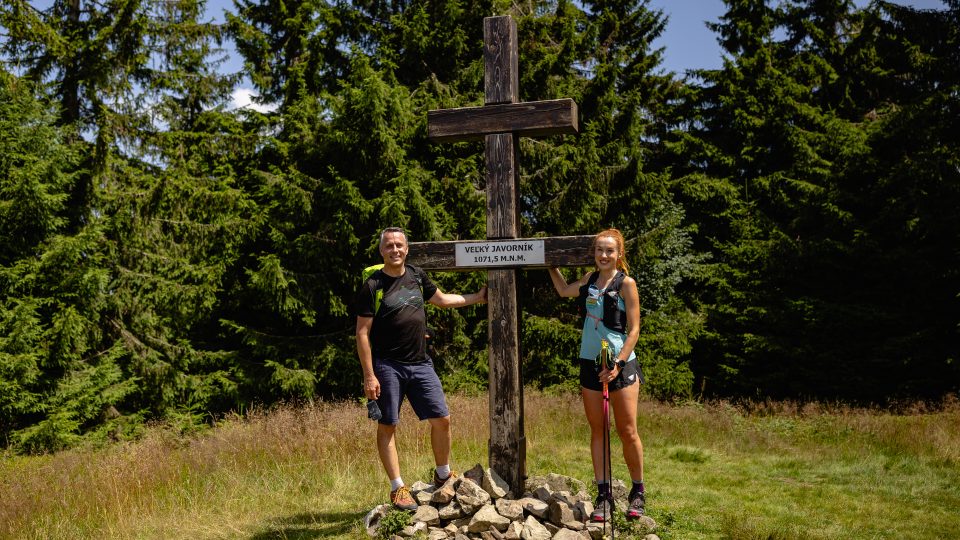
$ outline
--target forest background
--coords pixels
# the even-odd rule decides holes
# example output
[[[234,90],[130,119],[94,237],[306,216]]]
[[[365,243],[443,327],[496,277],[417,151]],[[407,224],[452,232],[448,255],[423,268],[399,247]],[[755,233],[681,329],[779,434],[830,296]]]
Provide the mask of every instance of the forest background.
[[[726,13],[712,26],[726,58],[722,67],[681,76],[659,69],[663,52],[651,45],[664,30],[665,14],[638,0],[588,2],[240,0],[224,25],[208,20],[201,0],[56,0],[45,10],[14,0],[0,8],[0,445],[10,451],[33,453],[137,436],[156,419],[191,429],[227,413],[285,401],[358,398],[360,389],[350,306],[362,268],[378,260],[375,235],[385,226],[404,226],[413,241],[485,238],[484,182],[481,143],[433,145],[426,140],[426,110],[482,104],[482,17],[508,13],[518,22],[522,100],[573,97],[581,108],[580,136],[521,141],[522,236],[586,234],[614,225],[627,236],[629,261],[640,288],[643,323],[638,351],[652,399],[783,398],[893,405],[906,399],[940,399],[960,388],[960,0],[946,0],[944,10],[917,10],[878,0],[860,8],[845,0],[725,0]],[[522,369],[526,385],[571,389],[578,337],[572,304],[557,297],[544,271],[522,272]],[[485,307],[430,312],[437,366],[449,390],[484,391],[487,378]],[[272,110],[229,109],[230,94],[244,75]],[[433,275],[443,291],[475,290],[485,279],[483,272]],[[230,37],[244,60],[243,73],[221,74],[223,40]]]

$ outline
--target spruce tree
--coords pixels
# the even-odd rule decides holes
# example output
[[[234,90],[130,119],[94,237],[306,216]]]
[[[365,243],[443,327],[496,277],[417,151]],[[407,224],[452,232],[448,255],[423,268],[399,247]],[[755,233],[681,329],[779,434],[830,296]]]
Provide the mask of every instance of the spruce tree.
[[[89,224],[76,233],[70,230],[68,202],[83,148],[69,128],[58,126],[56,107],[46,100],[34,98],[35,84],[0,72],[0,203],[0,235],[7,240],[0,265],[0,381],[2,388],[0,429],[5,443],[29,452],[63,448],[74,443],[84,431],[93,429],[105,434],[124,430],[130,424],[118,418],[114,407],[135,389],[135,383],[125,377],[117,358],[123,353],[104,338],[101,314],[109,300],[109,274],[104,254],[102,229]]]
[[[149,13],[149,45],[154,54],[140,98],[149,112],[149,123],[137,134],[136,147],[128,148],[131,159],[113,158],[122,180],[104,193],[104,209],[110,216],[108,238],[114,276],[110,324],[127,348],[126,366],[129,376],[142,382],[138,392],[126,406],[150,416],[194,413],[197,418],[241,405],[241,386],[251,386],[250,375],[237,366],[219,321],[224,304],[230,304],[230,288],[246,244],[260,221],[258,208],[238,183],[246,162],[251,159],[257,138],[247,132],[235,114],[224,110],[237,76],[221,75],[217,70],[223,54],[218,45],[222,39],[220,27],[202,19],[205,2],[196,0],[151,3]]]
[[[851,43],[847,66],[840,81],[850,98],[844,111],[862,128],[865,151],[860,159],[845,163],[839,173],[841,185],[836,204],[846,212],[846,250],[837,265],[846,277],[836,297],[848,308],[840,325],[849,341],[843,352],[854,366],[847,392],[857,397],[880,400],[904,397],[939,397],[959,388],[957,332],[960,315],[957,241],[960,223],[954,210],[960,202],[960,141],[956,124],[960,78],[960,4],[952,0],[947,10],[920,10],[880,1],[863,10],[860,32]]]
[[[822,321],[817,314],[832,309],[819,261],[832,244],[830,225],[840,219],[830,195],[834,192],[833,163],[849,150],[843,145],[857,137],[854,126],[833,115],[830,91],[836,71],[825,60],[842,45],[845,36],[833,33],[846,27],[835,20],[846,15],[845,2],[822,2],[773,8],[762,1],[728,1],[728,13],[712,26],[729,57],[721,70],[699,73],[706,83],[699,92],[698,121],[685,137],[699,133],[700,141],[686,140],[682,149],[695,151],[693,160],[682,155],[690,174],[679,186],[694,219],[702,223],[702,246],[716,253],[716,264],[707,281],[708,331],[697,347],[698,372],[719,390],[766,395],[801,395],[812,391],[819,373],[830,367],[830,361],[816,352]],[[826,29],[818,27],[811,38],[809,21],[819,19],[835,22]],[[786,34],[782,41],[774,36],[777,30]]]
[[[874,213],[882,205],[886,214],[892,200],[901,201],[911,189],[891,188],[891,197],[869,210],[875,194],[887,190],[874,182],[886,175],[872,166],[892,156],[874,141],[880,139],[871,118],[884,104],[903,102],[885,89],[905,78],[917,82],[917,97],[944,83],[949,70],[912,72],[890,62],[898,55],[881,49],[887,43],[921,43],[944,14],[929,13],[926,18],[912,10],[879,5],[862,12],[846,2],[789,2],[772,9],[766,2],[733,1],[721,23],[713,25],[729,56],[722,70],[699,73],[706,83],[698,89],[693,128],[678,137],[672,146],[690,181],[679,184],[692,218],[702,225],[697,244],[716,253],[716,265],[704,284],[708,332],[695,348],[697,374],[719,393],[802,397],[815,396],[870,400],[888,399],[892,395],[915,395],[929,373],[943,374],[950,355],[942,325],[930,321],[906,320],[889,307],[888,283],[903,281],[903,276],[890,273],[905,264],[888,256],[865,256],[874,250]],[[925,242],[893,240],[901,235],[889,229],[883,235],[885,245],[904,250],[906,260],[927,260],[916,255]],[[951,311],[947,304],[932,301],[944,294],[909,286],[904,288],[940,316]],[[899,330],[940,336],[921,349],[906,345]],[[933,128],[930,148],[950,149],[949,139]],[[908,283],[949,283],[934,271]],[[894,24],[879,23],[886,17],[871,16],[871,10],[886,10]],[[908,20],[925,20],[926,30],[904,24]],[[953,200],[950,188],[939,193],[935,200]],[[949,56],[933,47],[929,58]],[[932,230],[945,231],[940,222],[931,221]],[[925,131],[913,124],[914,135]],[[938,35],[950,36],[945,26]]]
[[[370,263],[357,256],[359,242],[355,230],[358,220],[371,213],[349,178],[337,173],[333,161],[357,162],[362,149],[340,146],[337,156],[317,156],[329,131],[329,117],[336,106],[329,91],[340,86],[339,78],[348,76],[340,48],[342,23],[337,17],[344,13],[324,2],[238,2],[238,15],[229,17],[229,29],[246,61],[253,83],[264,100],[277,104],[275,112],[250,117],[271,132],[261,142],[258,154],[240,179],[240,185],[260,209],[262,217],[243,253],[223,319],[238,354],[236,360],[249,375],[246,399],[271,400],[282,398],[312,399],[314,395],[343,395],[356,386],[355,361],[348,311],[360,268]],[[363,172],[375,171],[379,163]]]

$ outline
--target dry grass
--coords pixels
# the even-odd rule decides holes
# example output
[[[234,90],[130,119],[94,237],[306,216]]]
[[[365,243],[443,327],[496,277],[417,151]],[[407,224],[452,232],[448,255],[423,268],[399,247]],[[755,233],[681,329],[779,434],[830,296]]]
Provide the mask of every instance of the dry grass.
[[[653,516],[664,525],[661,538],[940,538],[960,530],[960,434],[960,405],[950,400],[936,407],[921,406],[898,414],[823,404],[759,403],[735,406],[728,403],[672,405],[642,401],[638,423],[646,447],[647,475]],[[79,449],[41,457],[6,457],[0,464],[0,538],[350,538],[364,536],[358,524],[365,511],[385,500],[387,485],[374,448],[374,424],[365,418],[365,409],[357,403],[319,403],[300,407],[287,406],[229,419],[209,432],[185,439],[161,427],[151,428],[144,440],[96,451]],[[576,396],[551,396],[526,392],[528,473],[560,472],[589,481],[591,472],[581,406]],[[454,420],[454,465],[461,468],[487,462],[488,406],[486,397],[450,396]],[[405,480],[429,479],[432,465],[427,425],[411,421],[413,412],[406,407],[397,438]],[[615,458],[615,476],[627,479],[625,466]]]

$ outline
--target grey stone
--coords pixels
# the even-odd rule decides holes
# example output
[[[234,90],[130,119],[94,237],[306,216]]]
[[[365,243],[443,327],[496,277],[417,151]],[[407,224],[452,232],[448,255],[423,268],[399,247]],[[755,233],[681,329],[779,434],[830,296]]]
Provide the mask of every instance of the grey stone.
[[[621,510],[625,510],[625,504],[622,504],[622,501],[625,501],[628,494],[628,490],[626,486],[622,480],[618,479],[612,479],[611,486],[612,494],[616,502],[620,503],[624,506],[621,509],[619,504],[618,506]]]
[[[481,486],[491,497],[494,500],[504,497],[510,492],[510,487],[495,471],[490,468],[484,470]]]
[[[526,512],[538,518],[542,518],[546,517],[549,505],[539,499],[531,497],[525,497],[518,501]]]
[[[463,473],[463,478],[471,480],[479,486],[483,485],[482,484],[482,480],[484,473],[483,467],[479,463],[472,468]]]
[[[534,492],[536,487],[545,485],[549,487],[551,491],[568,491],[574,493],[586,492],[586,483],[568,476],[551,473],[545,476],[536,476],[528,478],[525,485],[525,490]]]
[[[541,501],[549,503],[552,498],[552,490],[546,485],[542,485],[533,490],[533,496]]]
[[[499,514],[511,520],[517,521],[522,519],[524,510],[520,502],[515,500],[500,498],[495,501],[495,506]]]
[[[660,540],[659,536],[653,533],[645,535],[643,540]]]
[[[466,502],[461,503],[461,507],[465,516],[470,516],[476,513],[483,505],[476,501],[472,501],[468,498]]]
[[[589,535],[592,540],[601,540],[604,536],[604,524],[591,522],[586,524],[586,531]]]
[[[448,538],[448,532],[443,529],[433,527],[428,528],[428,540],[444,540]]]
[[[544,522],[543,523],[544,526],[551,534],[552,535],[559,531],[562,527],[554,524],[548,521]]]
[[[565,525],[565,523],[575,521],[574,510],[566,503],[559,500],[554,500],[549,503],[548,517],[549,521],[557,525]]]
[[[551,496],[552,500],[560,501],[566,503],[569,507],[574,507],[577,503],[582,501],[582,499],[568,491],[554,491]]]
[[[455,525],[459,530],[465,534],[467,532],[466,529],[469,524],[471,520],[472,516],[465,516],[461,518],[455,519],[450,523]]]
[[[455,535],[458,531],[458,527],[452,523],[448,523],[443,529],[445,531],[450,535]]]
[[[433,489],[429,490],[423,490],[415,492],[411,491],[413,497],[420,506],[429,505],[432,501]]]
[[[579,521],[588,521],[595,508],[593,503],[588,500],[578,502],[573,508],[574,510],[575,518]]]
[[[459,532],[455,535],[455,540],[469,540],[469,538],[466,534]]]
[[[451,520],[463,517],[464,513],[461,507],[457,501],[454,500],[439,508],[438,513],[441,520]]]
[[[480,534],[480,538],[483,540],[497,540],[494,536],[491,531],[481,531]]]
[[[438,525],[440,522],[440,518],[438,510],[432,506],[426,505],[422,505],[417,508],[411,519],[415,522],[422,522],[428,525]]]
[[[548,540],[552,537],[552,533],[540,523],[537,519],[532,516],[528,516],[523,525],[523,529],[521,533],[521,540]]]
[[[387,504],[382,504],[372,509],[364,518],[364,525],[368,535],[372,537],[376,536],[377,530],[381,520],[391,508],[391,505]]]
[[[434,487],[433,484],[427,483],[419,480],[409,487],[412,494],[420,491],[429,490],[433,491]]]
[[[512,521],[508,527],[504,534],[504,540],[520,540],[523,529],[523,524],[519,521]]]
[[[462,480],[456,490],[456,493],[458,497],[462,495],[467,496],[484,499],[488,502],[492,500],[489,494],[478,484],[468,480]]]
[[[452,500],[456,494],[457,479],[449,479],[441,487],[433,492],[431,497],[430,502],[440,504],[447,504]]]
[[[552,540],[583,540],[583,537],[577,532],[573,531],[569,529],[563,528],[558,531],[553,535]]]
[[[488,504],[479,509],[472,517],[468,525],[468,531],[475,533],[485,531],[492,527],[504,532],[511,521],[498,514],[495,508],[492,504]]]
[[[459,476],[454,476],[452,473],[444,482],[441,487],[445,485],[450,485],[455,491],[463,477]],[[433,488],[436,489],[438,488]]]
[[[464,480],[459,485],[456,492],[456,500],[466,514],[472,514],[485,505],[491,502],[491,496],[477,484],[468,480]]]
[[[400,534],[404,537],[411,537],[417,535],[418,533],[427,529],[426,523],[420,522],[414,522],[414,523],[403,528]]]
[[[647,515],[643,515],[637,520],[637,524],[643,527],[645,533],[654,533],[657,529],[657,524],[653,518]]]

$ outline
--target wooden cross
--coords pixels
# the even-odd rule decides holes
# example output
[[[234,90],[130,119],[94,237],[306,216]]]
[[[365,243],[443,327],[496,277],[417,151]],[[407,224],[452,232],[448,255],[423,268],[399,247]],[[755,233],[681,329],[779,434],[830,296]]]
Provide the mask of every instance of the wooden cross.
[[[485,139],[487,214],[487,241],[411,243],[408,261],[426,269],[458,271],[488,269],[489,370],[490,420],[489,464],[509,484],[515,495],[523,493],[526,474],[522,383],[520,374],[519,323],[517,300],[517,267],[582,266],[592,265],[592,236],[519,239],[518,183],[519,173],[518,155],[519,137],[578,133],[578,112],[576,103],[570,99],[519,103],[518,49],[516,25],[510,16],[484,18],[485,106],[428,111],[428,137],[436,143]]]

